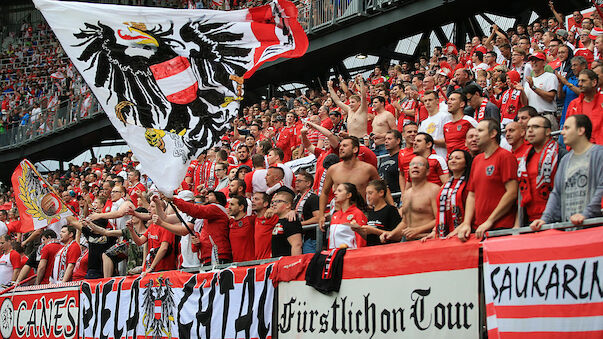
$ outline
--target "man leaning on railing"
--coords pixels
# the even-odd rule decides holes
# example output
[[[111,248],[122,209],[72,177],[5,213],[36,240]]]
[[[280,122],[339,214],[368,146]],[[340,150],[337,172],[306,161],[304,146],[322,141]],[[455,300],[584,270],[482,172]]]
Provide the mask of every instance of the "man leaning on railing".
[[[533,221],[530,226],[534,230],[538,230],[546,223],[569,221],[576,225],[582,224],[585,219],[601,216],[601,207],[603,192],[603,146],[593,144],[589,141],[592,133],[592,123],[586,115],[572,115],[566,120],[561,133],[567,146],[571,147],[572,151],[561,160],[555,179],[554,186],[541,219]]]

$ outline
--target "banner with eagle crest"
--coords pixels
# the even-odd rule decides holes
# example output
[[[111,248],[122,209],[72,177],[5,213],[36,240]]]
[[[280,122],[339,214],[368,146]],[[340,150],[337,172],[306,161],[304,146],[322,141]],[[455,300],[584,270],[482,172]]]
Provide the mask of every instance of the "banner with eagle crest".
[[[297,18],[297,8],[287,0],[276,0],[264,6],[234,11],[223,11],[126,6],[49,0],[34,0],[35,5],[42,13],[58,38],[63,48],[92,90],[113,124],[139,160],[144,171],[163,193],[169,194],[181,184],[190,160],[215,144],[225,134],[232,119],[237,116],[244,93],[243,83],[262,63],[282,57],[301,57],[308,48],[308,40]]]
[[[74,215],[64,202],[54,190],[51,184],[44,178],[40,174],[29,160],[23,160],[15,170],[11,178],[16,202],[19,211],[21,228],[19,232],[24,233],[52,225],[56,223],[67,223],[66,217]]]

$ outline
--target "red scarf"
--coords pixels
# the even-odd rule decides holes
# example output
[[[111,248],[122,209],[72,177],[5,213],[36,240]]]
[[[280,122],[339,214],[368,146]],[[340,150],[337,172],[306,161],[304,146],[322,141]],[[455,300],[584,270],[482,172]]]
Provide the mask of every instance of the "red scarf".
[[[465,176],[461,176],[454,185],[454,188],[452,185],[456,178],[451,177],[446,183],[441,190],[438,197],[439,205],[439,212],[437,216],[436,224],[437,226],[436,237],[440,238],[444,238],[453,230],[460,225],[464,217],[463,191],[464,191],[466,184],[466,180]],[[447,220],[446,215],[449,210],[453,220]]]
[[[509,119],[513,120],[516,116],[519,109],[523,106],[520,99],[521,95],[521,91],[514,89],[509,89],[503,93],[501,104],[501,119]]]
[[[477,122],[479,122],[485,118],[485,112],[486,106],[488,102],[487,98],[484,98],[478,110],[477,118]]]
[[[555,140],[550,139],[545,145],[541,153],[538,165],[538,174],[536,180],[536,191],[544,197],[548,197],[553,188],[553,173],[558,164],[559,146]],[[524,207],[532,200],[530,185],[530,181],[528,177],[527,168],[531,156],[536,152],[531,144],[525,154],[520,160],[518,171],[519,183],[519,187],[521,194],[521,206]]]

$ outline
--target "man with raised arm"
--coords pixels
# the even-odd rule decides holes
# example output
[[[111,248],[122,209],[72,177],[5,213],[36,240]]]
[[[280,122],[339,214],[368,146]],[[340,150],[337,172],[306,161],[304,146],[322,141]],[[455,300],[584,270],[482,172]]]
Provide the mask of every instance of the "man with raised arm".
[[[347,122],[347,127],[349,135],[359,138],[363,138],[367,133],[368,106],[367,99],[367,87],[365,82],[361,75],[355,77],[355,83],[357,87],[360,87],[360,94],[350,96],[350,104],[348,105],[342,102],[333,88],[333,82],[329,80],[328,86],[330,97],[341,110],[347,114],[346,120]]]

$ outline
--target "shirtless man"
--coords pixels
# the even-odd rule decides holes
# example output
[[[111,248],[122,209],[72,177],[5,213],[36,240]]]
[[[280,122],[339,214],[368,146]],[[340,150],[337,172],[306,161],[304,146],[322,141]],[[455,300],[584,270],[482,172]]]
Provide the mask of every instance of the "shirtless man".
[[[394,230],[382,233],[380,238],[383,243],[400,241],[401,239],[410,240],[417,240],[430,233],[435,224],[435,218],[438,211],[438,205],[437,196],[441,187],[437,185],[427,181],[427,175],[429,171],[429,164],[426,158],[419,156],[415,156],[410,163],[409,169],[412,187],[405,191],[402,199],[403,203],[401,208],[402,220]]]
[[[377,156],[386,154],[388,152],[385,148],[385,137],[388,131],[396,128],[396,122],[394,116],[391,112],[385,110],[385,105],[386,101],[384,97],[378,96],[373,99],[373,109],[376,114],[372,122],[374,143],[375,143],[375,153]]]
[[[356,95],[349,96],[350,104],[348,105],[342,102],[333,88],[333,82],[329,80],[328,85],[330,96],[335,103],[346,115],[347,127],[349,135],[359,138],[363,138],[367,133],[368,106],[367,97],[367,87],[365,82],[361,75],[358,75],[355,79],[356,86],[360,88],[360,96]]]
[[[362,197],[366,197],[366,188],[370,180],[379,179],[377,169],[371,165],[358,159],[358,154],[360,147],[358,139],[354,137],[346,137],[339,143],[339,156],[342,161],[330,167],[327,171],[319,202],[319,225],[324,232],[325,216],[325,210],[329,201],[328,197],[333,187],[337,187],[339,184],[348,182],[356,185],[359,193]]]

